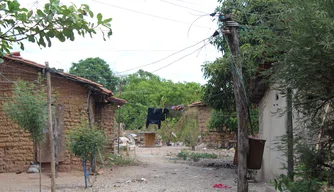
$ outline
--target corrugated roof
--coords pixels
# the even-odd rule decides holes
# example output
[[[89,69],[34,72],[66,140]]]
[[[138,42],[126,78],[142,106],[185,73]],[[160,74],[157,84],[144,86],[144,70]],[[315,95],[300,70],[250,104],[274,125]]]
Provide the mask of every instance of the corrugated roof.
[[[106,102],[114,102],[121,105],[122,105],[128,102],[124,100],[116,97],[115,97],[112,91],[107,89],[100,84],[99,84],[88,79],[83,78],[75,75],[70,74],[55,70],[51,70],[52,74],[57,74],[66,78],[70,80],[78,82],[89,85],[101,92],[103,94],[107,96],[106,98]],[[28,60],[21,57],[20,52],[14,52],[9,55],[5,55],[4,58],[10,60],[24,64],[35,67],[41,69],[45,69],[45,65],[40,64],[33,61]]]

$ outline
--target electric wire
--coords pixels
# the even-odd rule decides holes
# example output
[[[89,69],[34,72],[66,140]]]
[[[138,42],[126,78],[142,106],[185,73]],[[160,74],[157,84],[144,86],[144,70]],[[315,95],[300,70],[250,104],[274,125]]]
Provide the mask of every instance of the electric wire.
[[[200,50],[205,46],[209,43],[207,43],[205,44],[199,48],[192,52],[186,55],[185,55],[182,57],[164,66],[158,69],[151,72],[152,73],[154,73],[171,65],[182,59],[191,55]]]
[[[96,0],[92,0],[93,2],[97,2],[98,3],[107,5],[113,7],[120,9],[126,10],[132,12],[145,15],[161,19],[175,22],[188,25],[191,23],[189,23],[177,20],[164,17],[152,14],[139,11],[138,11],[131,9],[130,9],[116,5],[100,1]],[[209,27],[197,25],[193,25],[200,28],[211,28]]]
[[[144,67],[152,65],[160,62],[168,58],[170,58],[170,57],[182,52],[190,48],[197,46],[199,44],[204,42],[210,38],[211,36],[207,38],[198,42],[197,43],[187,47],[178,51],[163,58],[153,62],[146,64],[136,67],[129,69],[119,72],[117,73],[122,73],[130,71]]]
[[[187,9],[198,12],[206,14],[205,13],[205,12],[195,9],[190,8],[186,6],[181,5],[171,2],[165,0],[161,0],[161,1],[172,5],[186,9]]]

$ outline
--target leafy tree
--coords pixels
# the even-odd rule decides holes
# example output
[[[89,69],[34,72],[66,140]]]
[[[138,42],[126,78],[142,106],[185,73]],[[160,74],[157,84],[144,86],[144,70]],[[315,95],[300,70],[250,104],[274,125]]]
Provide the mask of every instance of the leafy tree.
[[[111,27],[110,23],[112,18],[104,19],[101,13],[96,15],[96,22],[89,22],[89,18],[94,18],[94,15],[87,4],[83,4],[78,7],[74,5],[67,6],[60,3],[59,0],[51,0],[41,9],[33,10],[22,7],[17,0],[4,0],[0,2],[0,13],[1,17],[0,24],[1,28],[0,35],[0,56],[10,52],[14,43],[18,43],[23,51],[24,49],[24,45],[23,40],[28,40],[29,42],[36,43],[41,47],[52,46],[51,39],[57,39],[62,42],[68,40],[75,41],[75,32],[80,36],[91,35],[96,34],[96,29],[105,28],[101,30],[104,40],[105,38],[104,30],[106,30],[108,37],[112,35]]]
[[[125,82],[122,88],[122,97],[129,102],[121,109],[121,121],[125,123],[127,129],[139,129],[143,127],[145,123],[147,114],[147,110],[149,107],[156,108],[161,108],[165,107],[169,108],[171,106],[182,104],[186,105],[196,101],[200,100],[202,92],[200,85],[197,83],[190,82],[188,83],[175,83],[170,80],[163,79],[151,73],[141,70],[136,73],[132,74],[125,78]],[[175,118],[180,118],[176,113]]]
[[[87,189],[88,185],[88,178],[93,166],[96,153],[99,151],[101,152],[104,148],[106,144],[107,140],[105,136],[103,131],[98,129],[89,127],[87,123],[82,123],[80,127],[76,129],[71,130],[69,134],[69,146],[72,153],[77,157],[81,158],[84,172],[85,182],[85,186]],[[90,171],[87,170],[87,169],[87,162],[91,162]]]
[[[332,1],[300,0],[269,1],[259,0],[254,1],[248,0],[225,0],[217,10],[226,13],[232,13],[241,26],[239,32],[243,63],[250,67],[248,71],[253,72],[250,77],[254,77],[255,73],[261,64],[269,64],[271,68],[262,73],[273,84],[277,85],[282,94],[287,95],[287,88],[294,90],[292,103],[301,118],[296,118],[299,122],[294,129],[295,156],[296,167],[295,174],[313,183],[327,182],[328,185],[333,185],[333,171],[334,167],[332,159],[334,152],[332,148],[334,135],[333,126],[333,84],[334,80],[332,76],[333,70],[333,46],[330,42],[333,37],[333,11],[334,5]],[[302,191],[298,182],[289,185],[293,191]],[[217,47],[224,47],[224,45],[217,45]]]
[[[18,124],[19,128],[23,128],[23,130],[30,133],[29,137],[33,140],[35,151],[37,150],[37,146],[43,141],[43,130],[47,125],[47,109],[46,111],[47,103],[47,99],[45,86],[43,86],[43,79],[39,73],[37,83],[33,83],[20,80],[15,83],[12,98],[10,101],[5,101],[3,108],[4,112],[10,117],[13,122]],[[37,154],[35,152],[34,159],[36,161]],[[40,163],[40,171],[41,169],[41,161]],[[41,170],[40,173],[40,178],[41,180]],[[42,183],[40,179],[40,184]],[[41,189],[41,184],[40,188]]]
[[[293,103],[295,108],[303,118],[298,120],[302,126],[295,128],[295,137],[297,158],[297,167],[304,167],[304,169],[297,169],[298,174],[302,174],[303,178],[313,178],[317,181],[322,182],[326,182],[330,185],[334,185],[334,177],[333,173],[334,169],[333,158],[334,152],[331,146],[334,144],[333,113],[334,115],[333,106],[334,92],[332,86],[334,82],[333,74],[334,70],[334,58],[332,54],[334,47],[329,40],[334,37],[332,32],[334,29],[333,24],[334,15],[331,11],[334,7],[333,1],[316,1],[312,0],[298,1],[286,1],[285,3],[287,10],[282,11],[281,19],[287,22],[280,22],[276,24],[287,31],[272,40],[276,45],[284,54],[280,54],[271,72],[271,80],[279,85],[279,89],[283,90],[284,87],[289,87],[294,90],[293,99]],[[305,133],[305,126],[308,131]]]
[[[112,90],[116,90],[120,79],[114,75],[109,66],[103,59],[96,57],[98,58],[88,58],[84,60],[81,60],[77,63],[72,63],[72,65],[69,72],[71,74],[77,75],[91,80],[100,84],[101,84],[108,89]]]
[[[6,101],[3,108],[7,115],[25,131],[29,132],[31,138],[35,144],[40,143],[43,139],[43,130],[46,126],[47,121],[47,112],[46,108],[47,104],[46,98],[46,92],[45,88],[41,85],[41,78],[39,78],[38,84],[35,84],[23,81],[17,81],[14,86],[14,89],[12,98],[10,101]]]

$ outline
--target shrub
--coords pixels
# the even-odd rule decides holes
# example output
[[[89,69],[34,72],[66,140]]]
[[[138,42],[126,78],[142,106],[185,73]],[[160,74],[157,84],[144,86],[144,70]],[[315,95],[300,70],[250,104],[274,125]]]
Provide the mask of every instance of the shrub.
[[[108,161],[108,166],[116,165],[119,166],[132,166],[137,165],[138,161],[134,158],[129,157],[127,158],[121,155],[112,154],[108,154],[110,155],[107,155]]]
[[[98,151],[102,151],[105,145],[107,140],[105,136],[103,131],[95,128],[90,128],[87,124],[83,123],[82,123],[80,127],[76,129],[70,131],[69,135],[70,141],[69,148],[70,146],[70,151],[76,156],[80,158],[81,158],[84,171],[85,181],[85,187],[87,188],[88,177],[90,171],[87,171],[87,161],[91,162],[91,170],[94,165],[94,162],[95,156]]]
[[[189,155],[189,153],[185,151],[182,150],[182,151],[177,154],[177,157],[182,159],[185,160],[186,160]]]

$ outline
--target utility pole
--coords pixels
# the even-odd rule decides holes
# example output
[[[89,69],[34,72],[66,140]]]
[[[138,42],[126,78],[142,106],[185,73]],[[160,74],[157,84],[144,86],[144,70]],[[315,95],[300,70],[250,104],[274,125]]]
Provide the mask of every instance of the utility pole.
[[[54,137],[52,125],[52,116],[51,101],[52,103],[51,94],[51,81],[49,63],[47,62],[45,62],[45,66],[47,85],[47,100],[48,118],[48,126],[49,134],[50,146],[51,156],[50,154],[51,160],[51,192],[55,192],[56,191],[55,184],[55,156],[54,141]]]
[[[227,39],[233,59],[232,67],[233,83],[235,100],[236,104],[236,108],[238,120],[238,148],[237,146],[238,154],[238,177],[237,192],[248,192],[247,169],[247,155],[249,151],[249,146],[247,130],[247,106],[246,99],[245,87],[243,83],[242,68],[240,53],[238,34],[237,28],[239,24],[232,20],[232,15],[223,15],[225,16],[220,20],[224,22],[224,28],[222,31],[224,35]]]

